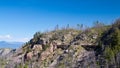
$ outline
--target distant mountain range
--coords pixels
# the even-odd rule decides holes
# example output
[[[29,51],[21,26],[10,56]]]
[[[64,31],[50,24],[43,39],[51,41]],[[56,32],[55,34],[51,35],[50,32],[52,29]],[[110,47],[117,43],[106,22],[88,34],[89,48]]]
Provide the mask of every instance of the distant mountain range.
[[[10,48],[15,49],[20,47],[25,43],[21,42],[12,42],[0,41],[0,48]]]

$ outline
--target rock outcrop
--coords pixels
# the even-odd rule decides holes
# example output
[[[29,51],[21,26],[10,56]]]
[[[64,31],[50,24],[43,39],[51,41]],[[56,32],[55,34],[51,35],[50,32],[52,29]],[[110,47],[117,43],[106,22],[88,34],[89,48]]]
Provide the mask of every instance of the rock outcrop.
[[[120,66],[120,42],[120,24],[119,26],[120,21],[110,26],[93,27],[82,31],[81,30],[71,29],[65,29],[57,30],[49,32],[43,33],[37,32],[31,40],[27,42],[24,46],[16,50],[15,52],[10,59],[10,60],[6,65],[5,64],[6,68],[12,67],[10,68],[119,68]],[[115,25],[116,24],[118,25]]]

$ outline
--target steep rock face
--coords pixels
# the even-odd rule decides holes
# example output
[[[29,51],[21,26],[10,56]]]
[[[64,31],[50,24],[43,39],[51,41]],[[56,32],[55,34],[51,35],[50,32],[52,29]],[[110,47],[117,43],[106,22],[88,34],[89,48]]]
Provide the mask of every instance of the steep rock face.
[[[0,49],[0,56],[4,56],[8,54],[11,50],[12,49]]]
[[[39,68],[40,67],[47,67],[52,68],[50,67],[54,68],[59,67],[59,68],[64,67],[64,68],[69,67],[74,67],[72,68],[78,67],[82,68],[87,66],[90,67],[95,66],[93,67],[97,66],[95,64],[95,56],[94,51],[90,52],[85,50],[81,45],[83,45],[82,43],[85,42],[87,42],[83,44],[86,45],[88,45],[88,38],[89,40],[92,36],[93,38],[94,33],[93,33],[89,35],[87,33],[85,34],[84,32],[79,34],[78,36],[76,32],[76,36],[72,36],[71,32],[70,34],[69,32],[64,34],[60,34],[60,35],[59,37],[59,32],[57,33],[53,33],[52,37],[47,40],[50,42],[44,43],[46,40],[42,38],[40,38],[38,39],[43,41],[41,41],[40,41],[34,44],[28,46],[30,47],[27,48],[31,47],[31,48],[28,53],[27,51],[25,54],[26,58],[25,56],[24,59],[28,59],[31,60],[28,58],[32,58],[33,62],[34,61],[36,60],[33,60],[34,57],[37,61],[37,64],[40,64]],[[81,44],[74,44],[77,42],[82,42]],[[97,38],[98,37],[91,39],[93,40]],[[89,63],[91,63],[92,61],[93,65]],[[34,53],[36,53],[36,57],[35,55]],[[50,39],[52,38],[53,36],[53,39]],[[56,36],[58,38],[55,38]],[[90,43],[92,44],[91,41]],[[55,34],[55,37],[54,36]],[[32,40],[31,41],[32,43]],[[83,65],[80,65],[81,64]]]
[[[88,67],[92,68],[93,66],[96,67],[95,63],[96,63],[94,50],[90,52],[85,49],[81,45],[88,45],[94,44],[90,41],[87,40],[94,36],[94,33],[97,36],[93,31],[93,33],[88,35],[88,33],[85,34],[84,32],[80,33],[78,31],[72,30],[74,31],[69,30],[63,31],[62,29],[61,31],[57,31],[50,33],[52,32],[43,35],[42,37],[40,34],[40,37],[36,37],[30,40],[26,45],[21,48],[17,50],[16,51],[16,52],[11,59],[11,60],[6,67],[8,68],[10,66],[11,68],[18,67],[21,65],[23,67],[27,65],[30,68],[32,67],[37,68],[42,68],[46,67],[51,68],[72,68],[83,68]],[[95,37],[91,40],[95,40],[97,37]],[[76,42],[80,42],[80,44],[76,44]],[[13,63],[12,65],[10,64]],[[39,36],[38,34],[37,36]],[[87,42],[85,43],[83,42]]]
[[[6,68],[10,68],[8,67],[15,68],[26,68],[24,67],[31,68],[114,68],[118,67],[119,68],[120,62],[120,53],[119,42],[118,42],[120,38],[119,29],[120,29],[118,25],[117,26],[117,31],[113,32],[115,31],[111,32],[111,27],[113,28],[115,26],[111,26],[110,28],[104,26],[105,29],[102,27],[96,28],[92,28],[88,30],[80,31],[71,29],[61,30],[57,30],[46,33],[36,33],[33,38],[22,47],[21,48],[16,50],[16,52],[11,58],[11,59],[6,66]],[[117,41],[112,39],[117,38]],[[110,44],[117,44],[115,45],[109,45]],[[99,32],[95,30],[100,30],[100,32]],[[119,24],[118,22],[117,24]],[[108,45],[106,45],[107,43]],[[115,29],[116,31],[116,28]],[[115,33],[117,34],[114,34]],[[112,42],[109,42],[110,41]],[[114,43],[115,42],[117,43]]]
[[[92,67],[97,68],[96,61],[96,59],[94,51],[89,52],[83,53],[86,54],[81,57],[80,56],[75,65],[75,68],[89,68],[87,67],[92,68],[94,68]]]
[[[5,68],[5,67],[8,63],[11,58],[15,52],[17,50],[13,49],[5,48],[1,48],[0,51],[0,66],[1,68]]]
[[[13,53],[15,53],[15,49],[3,48],[0,49],[0,56],[1,58],[7,58],[7,57],[10,57],[10,55],[12,55]],[[8,56],[9,55],[9,56]]]

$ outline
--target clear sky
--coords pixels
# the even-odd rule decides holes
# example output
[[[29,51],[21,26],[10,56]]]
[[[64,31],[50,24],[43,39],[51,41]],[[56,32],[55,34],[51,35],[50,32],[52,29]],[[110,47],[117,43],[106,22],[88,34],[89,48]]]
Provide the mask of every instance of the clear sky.
[[[57,24],[60,26],[64,26],[68,24],[69,24],[72,26],[76,25],[77,24],[84,24],[88,26],[92,26],[93,22],[97,21],[97,20],[102,22],[108,24],[112,23],[114,20],[120,17],[120,0],[0,0],[0,40],[9,41],[22,41],[24,42],[30,39],[36,31],[41,31],[50,30],[54,28]]]

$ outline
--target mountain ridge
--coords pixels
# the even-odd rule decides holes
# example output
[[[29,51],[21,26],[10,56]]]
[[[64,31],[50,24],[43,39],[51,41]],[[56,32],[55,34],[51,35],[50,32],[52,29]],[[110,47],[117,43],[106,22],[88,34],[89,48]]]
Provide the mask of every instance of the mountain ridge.
[[[96,25],[91,28],[87,28],[84,30],[77,29],[71,28],[56,29],[52,31],[48,32],[42,32],[44,33],[38,32],[37,32],[34,34],[32,39],[27,42],[20,48],[15,50],[15,53],[11,54],[9,60],[4,60],[8,62],[3,65],[6,68],[119,68],[120,66],[120,26],[120,18],[113,23],[114,24],[108,25],[104,25],[98,22],[97,21]]]

